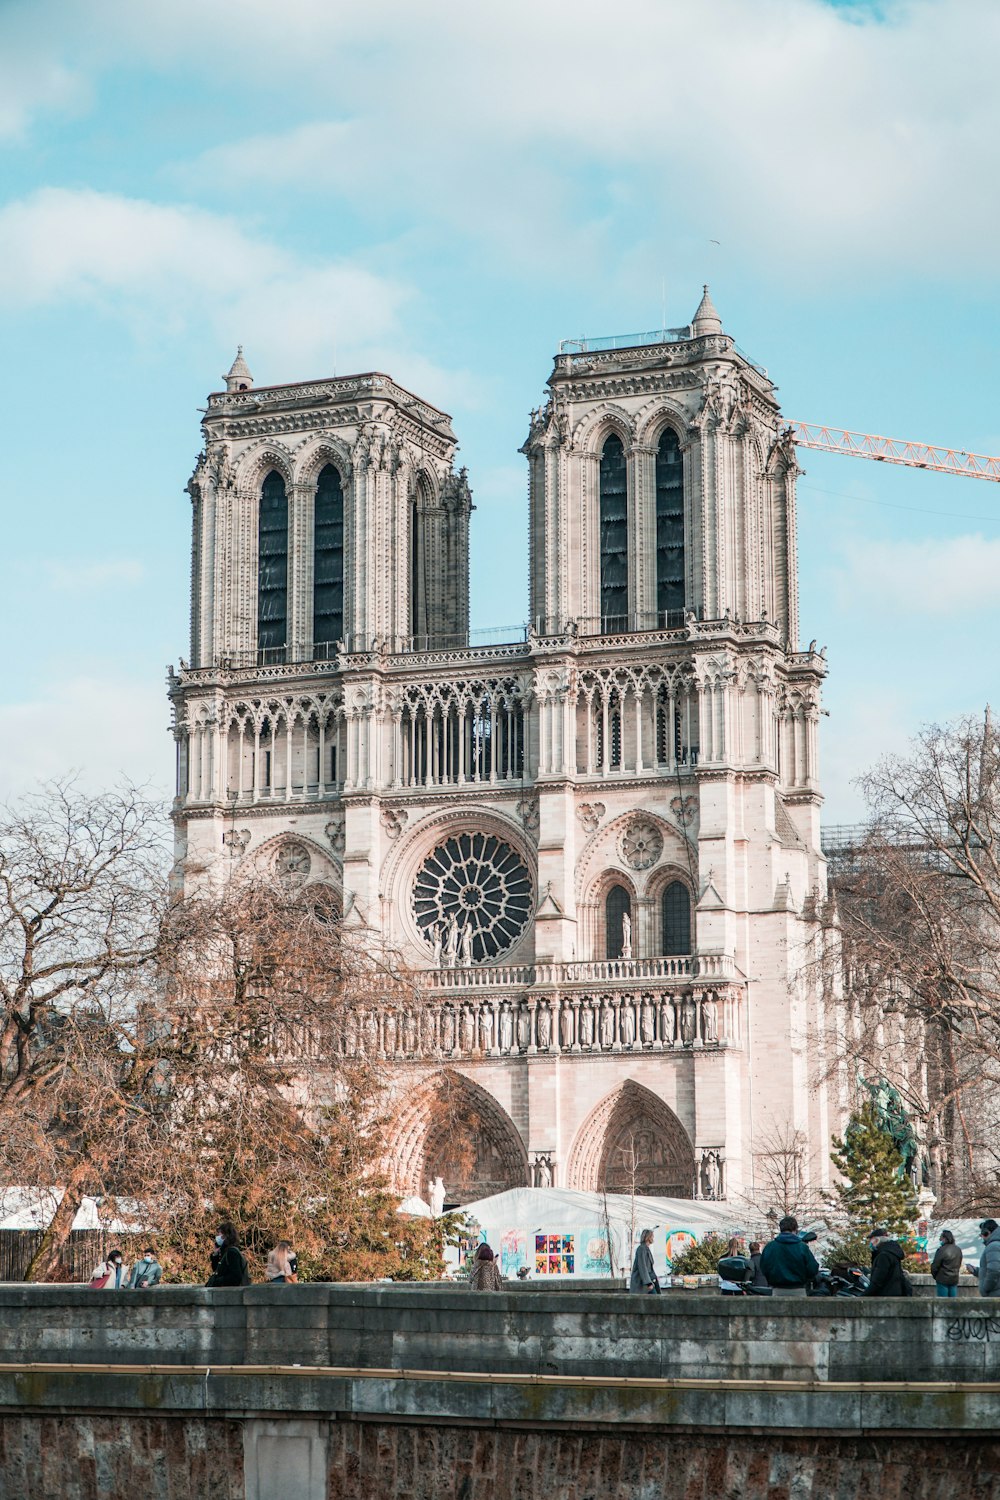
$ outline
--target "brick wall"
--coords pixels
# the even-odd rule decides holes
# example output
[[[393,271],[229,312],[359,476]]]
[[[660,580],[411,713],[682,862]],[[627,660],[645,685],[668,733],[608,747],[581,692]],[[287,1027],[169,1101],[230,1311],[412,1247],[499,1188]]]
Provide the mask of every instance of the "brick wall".
[[[884,1438],[876,1441],[752,1436],[711,1437],[624,1433],[609,1435],[370,1424],[341,1422],[331,1431],[329,1500],[555,1500],[813,1500],[968,1500],[994,1500],[1000,1488],[1000,1442],[986,1440]]]

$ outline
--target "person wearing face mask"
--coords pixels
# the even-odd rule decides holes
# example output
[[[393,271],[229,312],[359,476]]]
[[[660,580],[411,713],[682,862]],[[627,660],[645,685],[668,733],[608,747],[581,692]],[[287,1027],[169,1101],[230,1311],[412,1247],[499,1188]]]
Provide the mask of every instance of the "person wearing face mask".
[[[105,1258],[96,1267],[88,1285],[93,1289],[119,1290],[127,1285],[127,1277],[121,1251],[116,1248],[110,1250]]]
[[[242,1286],[248,1284],[250,1280],[245,1259],[238,1246],[235,1227],[227,1220],[219,1226],[215,1236],[215,1248],[211,1255],[212,1273],[205,1284],[210,1287]]]

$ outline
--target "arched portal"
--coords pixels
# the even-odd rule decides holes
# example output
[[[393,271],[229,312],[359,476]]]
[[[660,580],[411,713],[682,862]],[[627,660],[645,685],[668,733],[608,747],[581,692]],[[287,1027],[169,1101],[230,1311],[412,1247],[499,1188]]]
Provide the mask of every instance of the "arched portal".
[[[515,1126],[501,1106],[483,1089],[453,1069],[443,1069],[428,1079],[403,1101],[391,1135],[388,1158],[399,1192],[427,1197],[430,1183],[437,1175],[443,1177],[447,1203],[466,1203],[528,1183],[527,1154]]]
[[[685,1128],[671,1109],[649,1090],[630,1079],[596,1106],[581,1128],[572,1148],[567,1169],[568,1187],[588,1191],[604,1191],[653,1196],[689,1198],[694,1194],[694,1149]]]

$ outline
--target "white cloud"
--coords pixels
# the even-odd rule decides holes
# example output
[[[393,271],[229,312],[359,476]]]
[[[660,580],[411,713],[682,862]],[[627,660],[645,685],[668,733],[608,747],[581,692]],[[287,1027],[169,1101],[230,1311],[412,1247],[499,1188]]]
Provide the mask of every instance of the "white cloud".
[[[59,29],[40,24],[39,7],[8,0],[0,6],[0,141],[22,140],[37,116],[53,111],[64,112],[78,109],[90,93],[86,81],[77,68],[66,65],[57,56]]]
[[[79,675],[44,685],[34,697],[18,702],[0,704],[0,742],[5,746],[0,765],[0,798],[16,797],[40,782],[78,770],[82,784],[93,790],[108,788],[125,776],[138,785],[148,785],[152,796],[172,796],[174,752],[168,731],[169,711],[161,683]]]
[[[278,14],[259,4],[230,28],[230,60],[240,67],[295,68],[303,100],[334,99],[336,117],[209,150],[195,167],[201,182],[339,190],[370,206],[400,199],[421,209],[528,250],[570,219],[593,235],[616,190],[647,208],[649,226],[684,222],[725,241],[744,258],[806,268],[905,268],[944,276],[991,267],[1000,223],[1000,196],[991,189],[1000,165],[1000,96],[992,78],[1000,41],[1000,8],[989,0],[913,0],[888,7],[886,17],[811,0],[712,0],[697,6],[638,0],[612,24],[601,0],[511,0],[501,9],[437,0],[418,7],[395,0],[352,13],[316,0],[294,0]],[[177,6],[163,14],[160,24],[180,28]],[[229,25],[223,3],[210,24]]]
[[[402,342],[401,315],[412,295],[406,285],[348,260],[308,261],[246,231],[235,219],[183,205],[167,205],[90,190],[46,188],[0,209],[0,304],[35,305],[67,301],[89,303],[124,319],[146,336],[179,335],[207,325],[225,346],[243,342],[277,379],[303,368],[332,366],[335,348],[347,362],[362,364],[375,343]]]
[[[908,540],[865,539],[854,542],[844,551],[840,565],[834,565],[833,576],[842,607],[848,610],[858,598],[864,600],[867,613],[879,616],[926,618],[933,615],[952,618],[979,612],[1000,613],[1000,591],[996,588],[1000,569],[1000,539],[974,535]]]

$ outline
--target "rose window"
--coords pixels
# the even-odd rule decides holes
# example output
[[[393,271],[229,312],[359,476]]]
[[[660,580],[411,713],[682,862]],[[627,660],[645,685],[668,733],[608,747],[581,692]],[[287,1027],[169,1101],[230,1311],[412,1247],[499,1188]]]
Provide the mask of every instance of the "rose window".
[[[620,839],[620,847],[623,858],[632,869],[641,870],[649,868],[657,862],[663,850],[663,837],[655,822],[647,818],[633,819]]]
[[[425,940],[440,962],[456,964],[488,962],[513,947],[525,931],[532,908],[532,880],[518,852],[497,836],[481,833],[466,833],[451,837],[427,856],[416,877],[412,898],[415,918]]]
[[[275,870],[279,880],[287,887],[295,887],[304,883],[310,873],[311,861],[308,850],[302,843],[295,841],[287,841],[281,846],[275,859]]]

